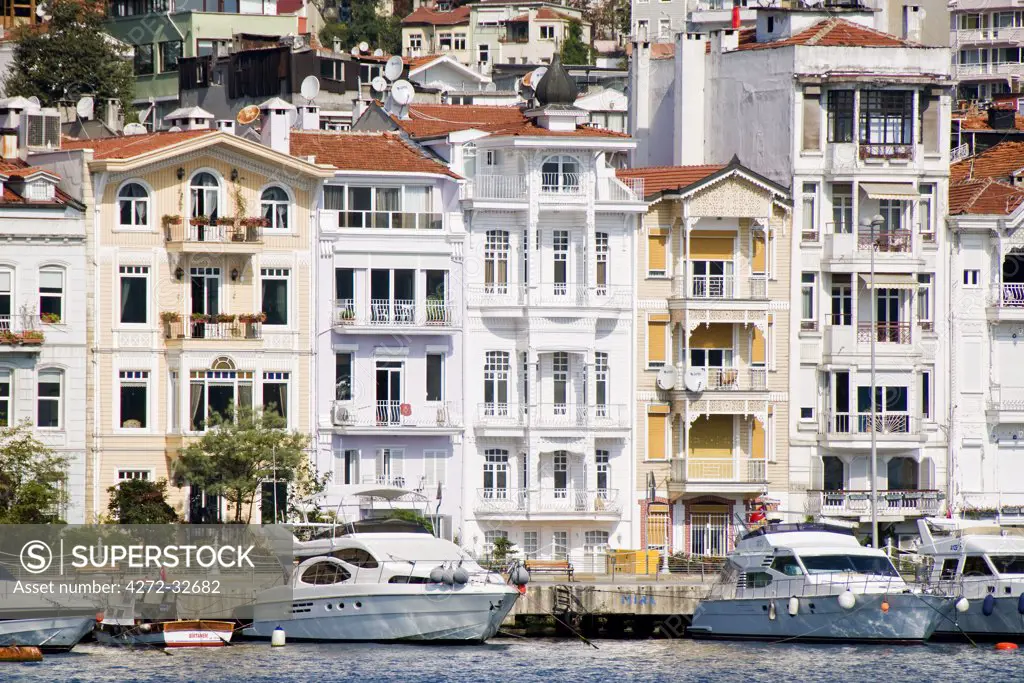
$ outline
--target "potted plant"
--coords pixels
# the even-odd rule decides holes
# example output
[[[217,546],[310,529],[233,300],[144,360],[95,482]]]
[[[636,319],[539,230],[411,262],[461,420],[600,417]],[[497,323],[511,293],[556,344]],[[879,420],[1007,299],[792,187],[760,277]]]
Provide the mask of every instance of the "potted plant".
[[[259,338],[260,325],[267,319],[265,313],[260,312],[258,313],[242,314],[238,316],[239,321],[245,324],[245,334],[246,338],[254,339]]]
[[[211,316],[203,313],[192,313],[190,316],[190,320],[194,323],[204,323],[210,321]]]
[[[426,319],[428,324],[440,324],[446,322],[446,312],[444,292],[442,286],[438,286],[435,291],[427,295],[426,302]]]
[[[163,226],[176,226],[182,224],[183,220],[181,215],[164,215],[162,218]]]
[[[20,336],[8,330],[0,331],[0,345],[17,345],[20,341]]]
[[[57,324],[61,323],[61,315],[57,313],[42,313],[40,316],[41,322],[45,324]]]
[[[172,326],[181,321],[181,316],[178,312],[172,311],[164,311],[160,313],[160,318],[163,325],[165,338],[169,339],[173,337],[172,330]]]
[[[339,322],[342,324],[350,324],[354,323],[355,319],[355,311],[351,308],[343,308],[339,313]]]
[[[33,330],[29,330],[21,333],[21,343],[24,345],[38,345],[43,343],[44,337],[43,333],[41,331]]]
[[[199,226],[206,226],[210,224],[211,220],[209,216],[203,215],[198,215],[191,218],[190,222],[194,225]]]
[[[236,319],[236,316],[232,314],[217,314],[215,317],[217,323],[234,323]]]

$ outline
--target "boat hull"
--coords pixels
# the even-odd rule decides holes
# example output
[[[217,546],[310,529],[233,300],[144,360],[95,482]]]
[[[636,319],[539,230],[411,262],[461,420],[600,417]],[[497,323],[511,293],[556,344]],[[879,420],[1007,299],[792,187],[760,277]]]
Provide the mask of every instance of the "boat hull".
[[[46,653],[70,651],[86,635],[93,630],[96,620],[92,617],[38,617],[34,618],[0,621],[0,646],[34,646]]]
[[[314,598],[294,596],[286,602],[273,600],[256,603],[252,627],[243,630],[243,635],[258,638],[270,638],[275,628],[279,626],[284,629],[289,640],[318,641],[440,641],[483,642],[494,636],[517,599],[518,593],[510,587],[493,585],[448,587],[434,585],[409,586],[406,591],[396,584],[395,592],[384,594],[370,590],[345,590],[326,597],[322,592]],[[283,607],[289,614],[280,619]],[[380,586],[366,586],[372,590]]]
[[[1024,616],[1018,610],[1018,596],[994,597],[992,614],[986,616],[983,611],[983,598],[969,599],[969,609],[963,613],[957,612],[954,606],[950,605],[943,609],[944,618],[940,622],[934,635],[935,639],[963,639],[964,634],[975,640],[1018,639],[1024,636]]]
[[[119,645],[145,645],[162,648],[222,647],[229,644],[233,635],[234,624],[230,622],[199,620],[184,620],[186,621],[163,622],[152,624],[143,630],[144,626],[116,627],[110,629],[102,627],[96,631],[96,641],[102,644]]]
[[[788,614],[789,598],[758,598],[702,601],[695,611],[689,633],[696,638],[777,640],[811,642],[922,642],[931,636],[942,617],[942,612],[953,604],[950,598],[905,593],[901,594],[856,594],[856,605],[848,611],[841,607],[836,596],[800,597],[797,615]],[[775,619],[770,618],[770,605],[775,602]],[[887,613],[881,610],[883,600],[890,604]]]

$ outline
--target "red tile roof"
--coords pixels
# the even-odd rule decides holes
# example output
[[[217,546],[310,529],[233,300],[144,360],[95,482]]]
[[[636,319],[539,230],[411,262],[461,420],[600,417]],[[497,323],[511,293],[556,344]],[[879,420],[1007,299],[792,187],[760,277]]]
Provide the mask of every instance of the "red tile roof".
[[[617,170],[617,176],[621,178],[644,178],[644,194],[649,196],[660,192],[683,189],[725,168],[725,165],[693,165],[684,166],[643,167]]]
[[[992,130],[988,118],[987,114],[977,114],[960,117],[954,117],[953,121],[959,121],[963,130]],[[1024,116],[1017,114],[1015,117],[1015,128],[1018,130],[1024,130]]]
[[[547,20],[556,20],[571,21],[575,20],[575,17],[559,12],[550,8],[543,7],[538,9],[535,15],[536,19]]]
[[[950,185],[949,192],[949,215],[974,214],[972,215],[1007,215],[1013,213],[1024,201],[1024,190],[1002,181],[990,178],[964,180]]]
[[[650,43],[650,58],[654,60],[666,59],[670,59],[674,58],[675,51],[675,47],[673,43]],[[625,50],[627,57],[631,56],[633,51],[632,47],[632,43],[627,43]]]
[[[212,129],[154,133],[150,134],[91,139],[63,139],[61,148],[68,149],[93,149],[95,160],[112,159],[126,159],[157,151],[201,136],[216,134]]]
[[[427,156],[424,152],[405,141],[397,133],[343,132],[304,132],[292,131],[291,136],[291,151],[293,156],[302,157],[315,156],[315,163],[330,165],[340,170],[365,171],[385,171],[436,174],[459,178],[442,163]]]
[[[536,126],[518,107],[489,105],[442,105],[416,104],[410,106],[409,119],[393,119],[398,126],[413,138],[440,137],[456,131],[474,129],[496,134],[514,136],[568,137],[630,137],[626,134],[598,128],[588,127],[578,128],[574,131],[552,131]]]
[[[963,181],[969,179],[978,179],[991,178],[1008,182],[1018,170],[1024,169],[1024,142],[1007,141],[996,145],[975,156],[950,165],[950,183]]]
[[[472,7],[464,5],[451,11],[439,11],[426,7],[420,7],[402,19],[402,24],[409,25],[426,25],[447,26],[468,23]]]
[[[741,42],[737,49],[742,50],[765,49],[796,45],[807,46],[838,47],[924,47],[920,44],[901,39],[895,36],[860,25],[843,19],[831,18],[822,21],[790,37],[768,42]]]
[[[11,204],[44,206],[65,205],[74,201],[71,197],[56,187],[54,199],[43,201],[27,199],[13,190],[8,183],[4,183],[2,197],[0,197],[0,204]],[[25,161],[18,159],[0,159],[0,173],[10,178],[15,177],[24,178],[38,172],[42,172],[58,178],[60,177],[50,169],[29,166]]]

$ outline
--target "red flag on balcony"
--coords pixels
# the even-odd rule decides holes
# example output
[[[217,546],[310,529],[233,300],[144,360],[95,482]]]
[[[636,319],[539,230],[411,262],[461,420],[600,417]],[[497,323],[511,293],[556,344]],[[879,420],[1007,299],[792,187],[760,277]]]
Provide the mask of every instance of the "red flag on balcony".
[[[741,21],[740,8],[738,3],[735,3],[732,9],[731,26],[732,29],[739,29]]]

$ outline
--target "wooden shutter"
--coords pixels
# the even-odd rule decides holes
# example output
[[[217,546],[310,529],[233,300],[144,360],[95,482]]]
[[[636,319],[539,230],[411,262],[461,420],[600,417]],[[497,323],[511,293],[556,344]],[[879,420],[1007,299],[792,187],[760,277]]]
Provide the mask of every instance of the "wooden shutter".
[[[806,151],[815,151],[821,149],[821,117],[820,92],[818,88],[806,88],[803,94],[803,124],[802,149]]]
[[[662,229],[653,228],[649,231],[647,244],[648,246],[648,271],[658,273],[667,273],[667,249],[669,237],[667,229]]]
[[[647,517],[646,544],[648,547],[655,546],[663,546],[667,544],[669,521],[669,510],[667,505],[658,503],[649,505]]]
[[[733,238],[712,237],[705,237],[691,237],[690,246],[691,258],[701,260],[724,260],[728,261],[733,259],[734,247],[734,242]]]
[[[751,437],[752,441],[751,446],[752,459],[763,461],[766,459],[765,437],[765,430],[760,421],[753,419]]]
[[[648,363],[665,363],[667,360],[667,345],[666,341],[668,324],[667,315],[650,315],[648,321],[647,333],[648,351]]]
[[[940,110],[938,98],[929,96],[922,96],[919,101],[920,115],[921,142],[926,153],[935,153],[939,152],[940,138],[939,116]]]
[[[753,327],[751,346],[751,363],[757,365],[766,365],[766,341],[764,336],[758,327]]]
[[[666,433],[669,415],[665,413],[648,412],[647,455],[647,459],[656,460],[662,460],[666,459]]]
[[[759,230],[752,231],[753,237],[752,242],[753,246],[752,263],[752,272],[759,274],[767,273],[767,260],[766,255],[767,247],[765,237],[765,231]]]

